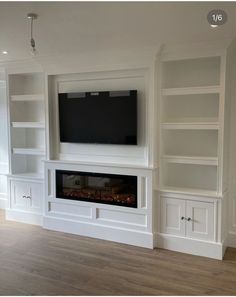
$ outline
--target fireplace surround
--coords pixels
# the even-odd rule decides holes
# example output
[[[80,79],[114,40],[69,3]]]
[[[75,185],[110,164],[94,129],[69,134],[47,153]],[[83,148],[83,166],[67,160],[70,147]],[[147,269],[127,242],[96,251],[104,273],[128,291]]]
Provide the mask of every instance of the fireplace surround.
[[[153,205],[153,192],[152,188],[153,176],[153,170],[139,167],[123,166],[119,166],[112,164],[109,166],[94,163],[90,164],[87,163],[57,160],[47,160],[45,163],[45,172],[46,176],[43,227],[47,229],[65,232],[129,244],[150,248],[154,247],[153,212],[156,206],[156,198]],[[120,199],[124,194],[126,201],[122,203],[121,200],[117,201],[118,195]],[[108,197],[112,196],[112,201],[106,201],[100,198]],[[135,202],[128,198],[136,197]],[[82,191],[85,198],[81,195]]]

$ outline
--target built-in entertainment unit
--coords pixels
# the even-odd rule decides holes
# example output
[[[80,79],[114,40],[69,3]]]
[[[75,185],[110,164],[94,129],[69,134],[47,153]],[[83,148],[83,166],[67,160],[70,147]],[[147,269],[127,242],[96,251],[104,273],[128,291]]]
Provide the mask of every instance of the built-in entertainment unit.
[[[137,145],[137,90],[129,90],[127,91],[113,91],[91,92],[63,93],[58,93],[59,106],[60,141],[67,143],[86,143],[109,144]]]

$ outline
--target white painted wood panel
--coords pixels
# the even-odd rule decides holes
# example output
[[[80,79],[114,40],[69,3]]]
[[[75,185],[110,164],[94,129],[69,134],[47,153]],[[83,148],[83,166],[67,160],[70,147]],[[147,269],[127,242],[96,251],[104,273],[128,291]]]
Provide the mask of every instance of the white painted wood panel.
[[[208,240],[210,241],[214,239],[214,204],[212,203],[206,203],[195,201],[187,201],[186,204],[186,215],[187,219],[186,224],[186,236],[192,238],[204,240]]]
[[[14,210],[29,211],[27,212],[37,213],[41,213],[42,211],[42,204],[44,192],[43,184],[42,183],[38,183],[22,181],[10,180],[10,208]]]
[[[164,233],[181,236],[185,236],[185,200],[176,199],[168,198],[161,198],[161,232]]]
[[[39,183],[29,183],[29,195],[30,197],[29,202],[30,206],[30,211],[40,213],[42,212],[42,202],[44,198],[44,188],[43,184]]]
[[[29,202],[27,198],[25,198],[29,195],[29,191],[28,184],[23,182],[23,183],[19,181],[11,181],[10,183],[11,191],[10,196],[11,194],[10,200],[11,198],[11,208],[21,210],[27,210],[29,207]]]
[[[49,214],[62,216],[66,217],[71,216],[79,218],[92,218],[92,208],[88,206],[84,206],[72,204],[63,203],[49,202],[48,210]]]
[[[110,222],[110,224],[114,223],[125,224],[135,225],[142,226],[146,226],[147,224],[147,219],[146,215],[142,214],[138,214],[126,212],[110,210],[107,209],[97,208],[96,217],[98,221],[103,222]]]

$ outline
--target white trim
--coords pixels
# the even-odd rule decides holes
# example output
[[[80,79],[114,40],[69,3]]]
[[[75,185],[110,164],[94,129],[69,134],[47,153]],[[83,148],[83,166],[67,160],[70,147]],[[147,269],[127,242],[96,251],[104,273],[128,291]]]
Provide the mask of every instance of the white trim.
[[[12,148],[12,150],[13,154],[17,154],[30,155],[45,156],[46,153],[44,148]]]
[[[11,97],[11,101],[44,101],[44,94],[32,94],[28,95],[12,95]]]
[[[220,93],[220,86],[205,86],[201,87],[192,87],[174,88],[164,88],[161,90],[162,96],[172,96],[181,95],[200,94],[215,94]]]
[[[6,209],[7,205],[7,194],[3,193],[0,193],[0,209]]]
[[[223,196],[218,194],[218,192],[209,190],[195,189],[188,188],[172,187],[168,186],[170,187],[164,187],[160,189],[158,189],[161,193],[162,196],[165,195],[168,197],[172,197],[170,195],[174,196],[173,197],[182,199],[185,195],[186,199],[190,199],[189,198],[191,199],[195,197],[199,200],[199,198],[202,199],[202,197],[209,197],[219,199],[223,197]]]
[[[230,247],[236,248],[236,232],[229,231],[231,232],[228,233],[227,242],[227,246]]]
[[[44,216],[43,219],[43,228],[51,230],[59,231],[78,235],[91,237],[99,239],[107,240],[122,243],[143,247],[153,249],[153,234],[148,232],[144,232],[125,229],[112,227],[101,225],[97,225],[92,223],[84,222],[78,222],[71,220],[67,220],[55,218]]]
[[[43,122],[12,122],[11,125],[14,128],[39,128],[44,129],[45,127],[45,123]]]
[[[216,157],[210,157],[192,156],[187,156],[169,155],[162,155],[164,156],[160,157],[169,163],[189,164],[208,165],[217,166],[218,164],[218,158]]]
[[[155,235],[155,247],[171,250],[184,253],[212,258],[222,260],[224,255],[225,248],[225,244],[223,243],[208,242],[206,241],[197,240],[169,235],[165,234],[157,233]]]
[[[162,129],[175,130],[181,129],[186,130],[219,130],[219,123],[217,122],[208,122],[184,123],[186,122],[181,123],[175,122],[177,123],[167,122],[166,122],[161,124]]]
[[[36,225],[42,226],[42,215],[40,214],[36,214],[24,211],[6,209],[5,215],[6,213],[6,220],[15,221],[23,223],[31,224]]]

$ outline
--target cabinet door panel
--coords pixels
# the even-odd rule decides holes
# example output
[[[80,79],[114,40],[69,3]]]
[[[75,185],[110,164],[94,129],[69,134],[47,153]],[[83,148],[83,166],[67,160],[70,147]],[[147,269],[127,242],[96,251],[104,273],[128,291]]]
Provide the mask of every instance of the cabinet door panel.
[[[24,210],[29,208],[29,199],[27,198],[28,194],[28,187],[27,183],[18,181],[12,181],[10,182],[11,192],[11,207],[15,209]]]
[[[161,201],[161,232],[164,233],[182,236],[185,236],[185,219],[183,219],[185,216],[185,201],[180,199],[164,198],[162,196]]]
[[[186,236],[189,237],[199,239],[212,241],[214,238],[214,205],[213,203],[209,203],[194,201],[187,201],[186,204],[186,215],[189,220],[186,221]]]
[[[30,210],[34,212],[40,212],[42,207],[42,202],[44,193],[43,190],[43,185],[39,183],[30,183],[29,186],[29,195],[31,199],[30,200]]]

